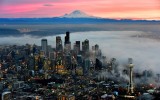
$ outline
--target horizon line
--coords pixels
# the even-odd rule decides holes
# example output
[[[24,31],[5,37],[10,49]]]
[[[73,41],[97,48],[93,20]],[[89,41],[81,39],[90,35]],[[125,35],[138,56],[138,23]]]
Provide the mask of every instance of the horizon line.
[[[134,20],[132,21],[140,20],[153,21],[160,21],[160,19],[148,18],[143,18],[145,19],[141,18],[115,18],[103,17],[99,17],[93,16],[93,18],[85,17],[77,17],[78,20],[78,18],[82,18],[83,20],[83,18],[96,19],[107,19],[120,20]],[[58,16],[54,16],[52,17],[0,17],[1,18],[2,18],[6,19],[4,18],[9,19],[22,19],[20,18],[24,19],[22,18],[29,18],[27,19],[34,18],[65,18],[72,19],[70,18],[76,19],[75,17],[69,17],[71,18]],[[158,16],[158,18],[159,18],[159,17]]]

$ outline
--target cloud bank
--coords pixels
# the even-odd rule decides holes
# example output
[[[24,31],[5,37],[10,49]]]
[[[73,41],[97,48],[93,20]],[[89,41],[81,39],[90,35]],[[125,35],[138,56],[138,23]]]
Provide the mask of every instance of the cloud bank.
[[[76,41],[78,40],[83,41],[86,39],[89,39],[90,43],[90,47],[96,44],[99,44],[100,49],[101,48],[103,55],[104,55],[108,58],[106,59],[114,58],[112,57],[116,58],[120,65],[122,66],[128,62],[128,58],[133,58],[133,62],[135,66],[133,71],[137,71],[141,72],[145,70],[150,70],[150,69],[154,71],[154,73],[160,73],[160,67],[159,69],[160,63],[160,58],[159,54],[160,48],[160,40],[143,37],[144,34],[144,36],[149,33],[147,33],[142,31],[92,31],[88,32],[76,32],[71,34],[71,40],[72,44]],[[27,43],[31,44],[35,44],[40,45],[40,42],[42,38],[44,38],[48,39],[48,44],[53,46],[54,47],[55,47],[56,39],[56,35],[43,37],[36,38],[32,36],[27,35],[23,35],[23,37],[11,37],[13,36],[7,37],[1,37],[0,39],[0,43],[3,44],[17,44],[22,45]],[[64,34],[59,34],[62,38],[63,41],[64,39]]]

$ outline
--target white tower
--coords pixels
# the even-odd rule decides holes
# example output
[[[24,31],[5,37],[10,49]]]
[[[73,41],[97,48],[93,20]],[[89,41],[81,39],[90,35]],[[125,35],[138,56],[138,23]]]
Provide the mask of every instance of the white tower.
[[[128,61],[128,66],[130,70],[130,74],[129,87],[128,91],[129,93],[133,93],[133,70],[132,70],[134,66],[132,63],[133,62],[132,58],[129,58]]]

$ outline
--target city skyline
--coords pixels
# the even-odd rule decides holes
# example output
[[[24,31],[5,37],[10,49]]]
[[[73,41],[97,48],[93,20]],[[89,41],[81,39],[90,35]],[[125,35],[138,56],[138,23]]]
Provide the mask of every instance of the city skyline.
[[[0,9],[1,15],[0,13],[0,18],[22,18],[26,17],[27,18],[51,17],[55,17],[64,15],[65,13],[69,13],[75,10],[80,10],[86,12],[87,14],[99,17],[105,18],[124,19],[139,19],[156,20],[160,20],[160,4],[159,0],[143,0],[139,1],[129,0],[131,1],[125,0],[118,1],[114,0],[100,0],[102,1],[96,0],[93,1],[89,0],[77,0],[73,1],[65,0],[25,0],[13,0],[15,1],[9,0],[1,0],[0,3]]]
[[[136,71],[137,65],[137,59],[140,57],[132,58],[128,58],[128,63],[125,58],[125,63],[117,57],[113,56],[109,50],[110,46],[106,51],[112,55],[111,59],[107,57],[110,55],[105,56],[106,54],[100,51],[105,48],[102,46],[101,42],[96,41],[96,44],[92,45],[93,41],[89,41],[92,38],[84,40],[86,38],[82,37],[83,41],[81,46],[81,42],[74,38],[76,43],[73,49],[69,48],[64,48],[71,44],[70,37],[70,32],[67,31],[63,39],[64,43],[62,47],[62,41],[61,36],[56,36],[54,39],[57,41],[51,43],[56,43],[56,48],[53,48],[48,44],[47,39],[41,39],[41,47],[35,44],[1,46],[0,51],[1,57],[0,64],[0,80],[1,78],[0,86],[0,90],[1,100],[10,100],[14,98],[16,100],[34,99],[41,100],[45,99],[60,100],[64,99],[65,100],[91,100],[105,100],[103,99],[115,100],[119,99],[121,100],[131,98],[134,100],[149,98],[149,100],[159,100],[159,85],[160,87],[159,80],[160,76],[159,72],[156,72],[151,69],[143,68],[145,69]],[[61,45],[62,49],[58,49],[58,45]],[[89,49],[90,43],[92,46],[92,49]],[[108,41],[104,43],[109,43]],[[80,51],[80,46],[82,49]],[[148,62],[145,58],[144,60]],[[145,61],[140,61],[143,63]],[[146,41],[146,45],[148,44]],[[149,58],[150,57],[144,57]]]
[[[156,100],[160,100],[160,71],[159,67],[160,63],[158,53],[160,49],[160,22],[160,0],[142,0],[138,1],[134,0],[0,0],[0,100],[79,100]]]

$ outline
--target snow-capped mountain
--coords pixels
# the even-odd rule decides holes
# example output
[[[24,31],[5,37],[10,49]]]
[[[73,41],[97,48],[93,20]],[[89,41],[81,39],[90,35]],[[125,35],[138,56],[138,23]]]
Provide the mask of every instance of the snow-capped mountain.
[[[39,18],[0,18],[0,24],[9,24],[11,23],[20,24],[24,23],[23,24],[33,23],[38,24],[36,23],[41,24],[47,24],[45,23],[50,24],[84,24],[85,23],[89,24],[106,23],[152,23],[150,22],[154,23],[158,23],[159,25],[160,21],[158,20],[140,20],[124,19],[119,19],[121,20],[106,18],[97,17],[90,15],[89,15],[79,10],[76,10],[68,14],[66,14],[62,16],[53,17]]]
[[[62,16],[59,17],[63,18],[96,18],[96,17],[89,15],[79,10],[76,10],[68,14],[66,14]]]

